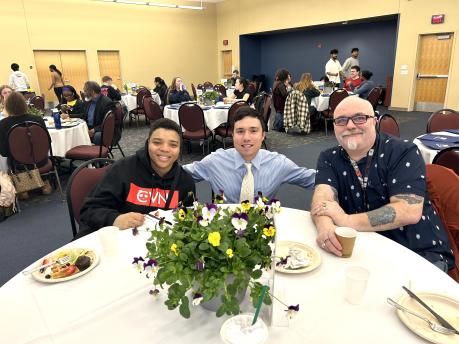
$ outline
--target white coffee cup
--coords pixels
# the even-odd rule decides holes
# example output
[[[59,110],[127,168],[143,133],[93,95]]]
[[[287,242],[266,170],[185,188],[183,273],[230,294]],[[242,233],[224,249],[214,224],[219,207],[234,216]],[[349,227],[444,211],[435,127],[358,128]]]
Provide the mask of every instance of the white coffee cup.
[[[119,228],[115,226],[109,226],[101,228],[98,232],[99,237],[103,252],[105,257],[112,257],[117,255],[119,251]]]
[[[252,323],[254,317],[254,313],[245,313],[229,318],[222,326],[220,332],[221,337],[224,343],[229,344],[261,344],[265,343],[268,337],[268,329],[263,320],[259,316],[254,326]]]
[[[367,287],[369,277],[370,273],[366,268],[358,266],[351,266],[346,269],[345,276],[345,294],[346,299],[350,304],[357,305],[361,303],[365,294]]]

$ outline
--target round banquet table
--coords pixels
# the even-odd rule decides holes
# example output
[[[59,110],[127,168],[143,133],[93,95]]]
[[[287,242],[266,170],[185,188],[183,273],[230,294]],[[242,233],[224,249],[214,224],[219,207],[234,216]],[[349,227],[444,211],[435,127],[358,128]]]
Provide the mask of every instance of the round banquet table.
[[[421,135],[414,139],[412,143],[416,144],[426,164],[431,164],[434,158],[439,151],[435,149],[425,146],[420,139],[423,135]],[[430,134],[434,134],[441,135],[450,136],[457,136],[459,135],[453,133],[441,131],[442,132],[435,132]]]
[[[347,259],[333,256],[319,249],[315,242],[315,229],[308,212],[284,208],[275,218],[278,240],[290,240],[305,243],[321,253],[322,263],[317,269],[303,274],[275,274],[275,290],[284,289],[286,304],[300,304],[300,311],[294,319],[284,324],[270,327],[268,343],[367,343],[419,343],[424,341],[404,326],[397,316],[393,308],[386,303],[386,297],[399,298],[403,293],[401,285],[411,285],[412,290],[437,292],[459,299],[459,286],[451,278],[415,253],[376,233],[359,233],[352,257]],[[169,311],[164,303],[164,290],[156,301],[148,293],[151,287],[151,282],[132,268],[132,258],[146,253],[145,241],[148,236],[143,230],[135,238],[129,230],[119,232],[121,247],[119,254],[112,258],[106,258],[102,255],[99,265],[86,275],[64,283],[42,284],[19,273],[0,289],[0,323],[0,343],[60,343],[71,344],[92,343],[96,339],[105,343],[220,343],[219,330],[226,317],[216,318],[215,314],[200,307],[192,307],[191,319],[182,319],[177,310]],[[369,269],[371,273],[367,290],[363,303],[357,306],[348,304],[344,299],[344,269],[354,265],[360,265]],[[97,232],[66,245],[72,247],[89,248],[101,253]],[[285,307],[275,301],[273,311],[274,315],[284,313]]]
[[[329,106],[329,102],[330,96],[323,96],[322,94],[318,96],[311,99],[311,105],[315,107],[317,110],[318,111],[323,111],[327,110]],[[351,92],[348,92],[349,96],[358,96],[358,95]]]
[[[122,100],[126,106],[128,110],[128,112],[133,110],[137,108],[137,98],[135,95],[129,94],[124,94],[126,95],[122,95]],[[161,99],[158,93],[151,91],[152,97],[155,102],[159,105],[161,105]]]
[[[216,108],[214,107],[204,110],[204,116],[207,127],[211,130],[213,130],[223,123],[226,123],[228,115],[229,106],[220,105],[216,107],[223,107],[221,108]],[[173,106],[167,105],[164,109],[163,113],[165,118],[169,118],[179,124],[178,109]]]
[[[92,145],[88,132],[88,128],[86,122],[83,120],[79,119],[78,124],[70,127],[65,127],[65,122],[62,122],[63,126],[61,129],[55,129],[54,126],[47,127],[51,138],[51,144],[54,157],[55,156],[64,157],[67,151],[77,146],[82,145]],[[45,122],[47,119],[45,116]]]

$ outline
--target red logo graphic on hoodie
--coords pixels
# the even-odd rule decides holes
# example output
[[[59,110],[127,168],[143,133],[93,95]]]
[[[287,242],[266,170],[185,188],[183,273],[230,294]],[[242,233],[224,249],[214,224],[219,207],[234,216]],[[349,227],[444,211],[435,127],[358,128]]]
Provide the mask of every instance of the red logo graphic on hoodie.
[[[158,188],[146,188],[140,187],[132,183],[130,183],[129,193],[126,200],[127,202],[142,206],[148,206],[152,207],[165,208],[167,200],[169,196],[170,190],[165,190]],[[178,205],[179,195],[178,191],[174,191],[172,197],[169,208],[176,208]]]

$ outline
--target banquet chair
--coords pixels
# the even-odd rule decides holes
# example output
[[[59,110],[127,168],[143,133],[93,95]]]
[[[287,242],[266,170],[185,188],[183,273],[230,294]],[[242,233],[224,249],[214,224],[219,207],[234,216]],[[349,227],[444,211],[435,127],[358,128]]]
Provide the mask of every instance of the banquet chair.
[[[376,111],[376,110],[380,96],[381,96],[382,90],[380,87],[374,87],[370,92],[368,96],[367,97],[367,101],[369,101],[372,106],[374,111]]]
[[[195,83],[191,83],[192,91],[194,99],[194,100],[198,100],[198,98],[196,88],[194,84]]]
[[[137,91],[136,100],[137,107],[129,112],[129,123],[131,126],[133,118],[137,120],[136,121],[137,127],[139,124],[139,120],[141,115],[145,116],[145,111],[143,107],[143,98],[146,97],[152,97],[150,90],[144,87],[142,87]]]
[[[36,96],[35,92],[28,92],[24,94],[24,96],[26,100],[27,103],[30,104],[30,100]]]
[[[222,97],[226,98],[226,89],[224,85],[220,84],[217,84],[213,86],[214,90],[220,93]]]
[[[378,131],[395,137],[400,138],[400,132],[398,124],[396,120],[392,115],[388,114],[384,114],[384,115],[380,117],[377,123],[376,127]]]
[[[459,147],[450,147],[442,150],[437,153],[432,162],[432,164],[440,165],[449,168],[454,171],[458,176],[459,174]]]
[[[459,129],[459,113],[454,110],[450,109],[442,109],[433,113],[429,118],[427,124],[426,133],[438,132],[447,129]]]
[[[73,170],[73,161],[78,160],[84,161],[96,158],[107,158],[109,155],[109,148],[113,140],[115,128],[115,116],[113,112],[109,111],[105,116],[102,125],[102,132],[101,141],[100,145],[83,145],[77,146],[73,148],[66,152],[65,158],[70,160],[70,169]]]
[[[12,173],[19,172],[28,166],[37,166],[41,176],[54,176],[62,198],[64,197],[52,150],[50,135],[46,128],[36,122],[26,121],[15,125],[7,132],[7,139],[10,153],[9,160],[9,166]]]
[[[215,129],[214,141],[216,141],[218,136],[220,137],[224,148],[226,148],[226,139],[231,139],[233,135],[234,123],[234,119],[239,109],[244,108],[244,107],[248,108],[249,106],[245,101],[241,100],[232,104],[228,111],[227,120],[226,122]]]
[[[115,126],[113,139],[111,144],[109,148],[109,154],[113,157],[112,151],[115,149],[118,149],[123,157],[125,157],[125,155],[119,143],[121,139],[123,130],[124,128],[124,120],[125,114],[121,103],[119,102],[115,102],[115,109],[114,113],[115,117]]]
[[[78,234],[77,225],[80,226],[80,212],[86,198],[104,174],[111,166],[114,162],[113,160],[104,158],[98,158],[89,160],[81,164],[72,174],[69,179],[66,192],[67,196],[67,203],[73,235],[74,237]]]
[[[45,111],[45,101],[44,96],[34,96],[34,97],[30,99],[29,104],[39,110]]]
[[[191,141],[204,141],[202,145],[203,155],[205,155],[205,148],[204,144],[207,140],[207,148],[210,153],[209,144],[209,140],[213,138],[213,134],[211,130],[206,126],[203,109],[195,103],[185,103],[180,106],[178,112],[179,122],[181,127],[185,130],[182,133],[182,139],[188,143],[189,151],[191,153]]]
[[[164,117],[160,107],[151,97],[144,97],[143,101],[143,105],[145,112],[146,117],[149,122],[151,123],[160,118]]]
[[[321,112],[324,119],[326,137],[328,134],[328,129],[327,125],[329,121],[333,121],[333,116],[335,109],[340,102],[348,96],[347,90],[343,89],[338,89],[331,93],[331,94],[329,98],[329,106],[327,110]]]
[[[213,89],[213,84],[211,82],[207,81],[203,83],[203,87],[204,91],[208,90],[209,89]]]
[[[427,188],[430,199],[448,235],[448,239],[455,258],[455,267],[447,272],[448,274],[459,283],[459,176],[449,169],[442,166],[431,164],[426,165]]]

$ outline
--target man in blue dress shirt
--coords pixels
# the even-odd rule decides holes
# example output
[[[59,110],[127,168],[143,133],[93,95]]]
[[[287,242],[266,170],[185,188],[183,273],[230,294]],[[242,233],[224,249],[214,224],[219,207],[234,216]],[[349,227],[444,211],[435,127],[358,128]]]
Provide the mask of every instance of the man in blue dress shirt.
[[[417,253],[444,271],[451,269],[454,265],[454,257],[450,248],[447,235],[428,197],[425,178],[426,174],[425,164],[417,148],[414,144],[377,132],[375,127],[376,121],[371,103],[358,97],[348,97],[337,106],[334,113],[334,127],[336,137],[340,145],[324,151],[320,154],[317,165],[316,185],[311,206],[311,214],[318,230],[317,242],[323,249],[341,257],[341,247],[334,232],[336,226],[350,227],[363,232],[377,232]]]
[[[184,169],[191,174],[196,181],[206,180],[210,183],[214,193],[219,194],[222,189],[228,203],[238,203],[243,200],[253,201],[255,196],[260,192],[266,197],[273,198],[280,187],[284,183],[294,184],[308,189],[314,185],[315,170],[300,167],[282,154],[261,149],[262,143],[265,137],[262,118],[256,110],[249,108],[242,108],[237,113],[235,118],[233,136],[234,148],[225,150],[219,149],[200,161],[185,165]]]

